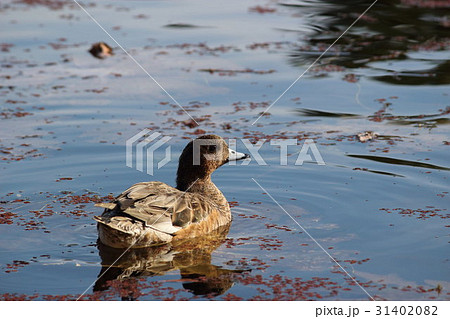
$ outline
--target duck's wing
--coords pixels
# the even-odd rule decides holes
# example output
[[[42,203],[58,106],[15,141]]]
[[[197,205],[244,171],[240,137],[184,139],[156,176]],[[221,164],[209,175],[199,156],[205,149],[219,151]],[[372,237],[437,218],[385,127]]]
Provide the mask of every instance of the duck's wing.
[[[111,212],[119,212],[143,222],[145,226],[170,234],[174,234],[178,231],[191,225],[202,222],[210,215],[218,210],[217,206],[211,201],[198,194],[186,193],[178,190],[162,182],[145,182],[136,184],[132,186],[117,197],[114,202],[106,205],[101,203],[97,206],[108,208],[103,215],[111,214]]]

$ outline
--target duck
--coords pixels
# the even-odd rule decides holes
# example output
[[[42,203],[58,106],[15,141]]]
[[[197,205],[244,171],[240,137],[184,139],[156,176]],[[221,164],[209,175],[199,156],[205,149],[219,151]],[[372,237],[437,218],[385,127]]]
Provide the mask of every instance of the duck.
[[[95,205],[106,209],[101,215],[93,217],[97,221],[98,237],[100,242],[110,247],[127,249],[156,246],[197,237],[210,233],[222,226],[229,224],[232,218],[230,206],[224,195],[211,180],[211,174],[220,167],[229,162],[247,159],[249,155],[230,149],[224,139],[217,135],[212,134],[201,136],[189,142],[180,155],[176,179],[176,188],[159,181],[141,182],[133,185],[119,195],[111,203],[99,203]]]

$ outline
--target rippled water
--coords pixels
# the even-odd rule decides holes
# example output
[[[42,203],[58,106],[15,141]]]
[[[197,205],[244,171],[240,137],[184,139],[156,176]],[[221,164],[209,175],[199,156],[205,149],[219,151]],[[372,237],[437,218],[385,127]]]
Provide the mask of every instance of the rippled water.
[[[377,4],[363,17],[265,113],[266,108],[326,50],[371,3],[364,1],[227,1],[227,5],[206,1],[102,1],[85,5],[88,12],[201,124],[197,128],[189,124],[190,118],[73,1],[12,1],[0,4],[0,96],[1,100],[0,123],[1,194],[0,223],[0,299],[75,299],[79,297],[95,299],[296,299],[300,300],[385,299],[392,300],[449,299],[450,280],[448,238],[449,176],[449,9],[444,2],[403,0]],[[95,284],[96,279],[119,253],[97,246],[96,225],[92,218],[102,212],[93,205],[107,195],[116,195],[135,182],[155,179],[174,185],[177,158],[186,142],[204,131],[228,138],[248,138],[254,142],[265,140],[260,152],[268,165],[260,166],[253,159],[248,165],[224,166],[214,174],[214,181],[232,203],[233,221],[230,229],[205,240],[175,247],[130,251]],[[125,165],[125,141],[145,127],[171,136],[172,161],[150,176]],[[306,138],[314,139],[326,165],[322,166],[312,161],[294,165]],[[270,144],[271,138],[296,138],[300,145],[288,147],[288,165],[280,165],[280,149]],[[97,41],[105,41],[114,48],[114,55],[104,60],[95,59],[86,51]],[[362,143],[356,134],[374,132],[374,138]],[[238,151],[246,151],[244,144],[237,142]]]

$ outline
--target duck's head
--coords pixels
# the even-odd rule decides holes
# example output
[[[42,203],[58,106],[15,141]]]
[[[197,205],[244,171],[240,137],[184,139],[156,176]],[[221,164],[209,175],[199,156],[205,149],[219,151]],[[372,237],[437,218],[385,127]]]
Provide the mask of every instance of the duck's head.
[[[177,174],[177,188],[184,191],[192,182],[198,179],[209,179],[210,175],[218,168],[229,161],[234,161],[249,158],[248,154],[238,152],[229,148],[226,142],[219,135],[204,135],[188,143],[180,156]]]

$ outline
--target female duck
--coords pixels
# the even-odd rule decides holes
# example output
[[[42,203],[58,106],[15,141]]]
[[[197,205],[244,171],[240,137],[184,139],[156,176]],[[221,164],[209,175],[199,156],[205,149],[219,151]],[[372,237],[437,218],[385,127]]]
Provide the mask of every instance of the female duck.
[[[222,138],[216,135],[204,135],[190,142],[185,148],[180,156],[177,174],[177,187],[175,188],[161,182],[143,182],[135,184],[121,194],[111,203],[103,203],[95,205],[106,208],[102,215],[94,217],[98,224],[99,239],[103,244],[116,248],[143,247],[163,244],[177,240],[195,237],[209,233],[221,226],[228,224],[231,220],[231,212],[228,202],[222,193],[211,180],[211,174],[218,168],[229,161],[233,161],[248,158],[247,154],[239,153],[230,149]]]

